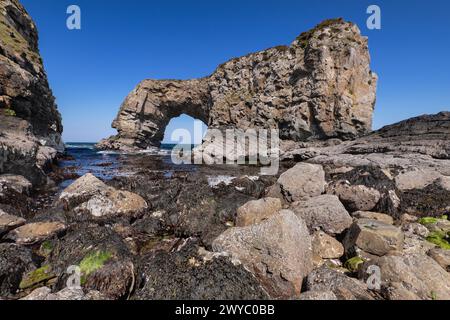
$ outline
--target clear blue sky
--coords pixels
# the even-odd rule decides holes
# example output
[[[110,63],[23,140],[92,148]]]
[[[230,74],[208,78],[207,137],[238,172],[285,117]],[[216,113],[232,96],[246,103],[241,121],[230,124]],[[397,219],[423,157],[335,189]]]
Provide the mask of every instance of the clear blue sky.
[[[358,24],[363,34],[368,36],[373,68],[380,78],[374,124],[374,129],[415,115],[450,110],[450,1],[446,0],[370,0],[306,0],[182,0],[126,0],[21,0],[36,22],[40,33],[40,47],[52,89],[63,117],[65,141],[95,141],[115,133],[110,126],[125,96],[144,78],[162,79],[167,78],[189,79],[209,75],[221,63],[238,56],[277,45],[288,44],[299,34],[327,18],[342,17]],[[82,31],[69,31],[66,27],[66,8],[73,3],[82,8]],[[366,27],[366,8],[373,3],[382,8],[382,30],[369,31]],[[186,118],[171,125],[170,131],[176,127],[189,127],[190,123]]]

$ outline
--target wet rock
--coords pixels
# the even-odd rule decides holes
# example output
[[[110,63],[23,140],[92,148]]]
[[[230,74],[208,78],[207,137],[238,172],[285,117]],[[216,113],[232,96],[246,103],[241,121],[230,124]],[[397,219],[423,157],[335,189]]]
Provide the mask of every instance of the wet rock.
[[[274,198],[264,198],[262,199],[248,202],[237,210],[236,226],[241,227],[250,226],[248,225],[256,224],[265,220],[271,216],[279,212],[282,208],[282,204],[280,199]]]
[[[312,198],[306,201],[297,202],[292,204],[291,208],[299,218],[304,219],[310,231],[321,230],[331,235],[340,234],[352,225],[353,221],[351,217],[345,208],[339,200],[337,196],[329,195],[324,195],[318,197]]]
[[[194,240],[187,240],[182,246],[172,252],[156,251],[143,257],[138,267],[139,279],[136,292],[132,299],[141,300],[252,300],[268,299],[268,296],[254,276],[241,265],[232,262],[229,257],[219,254],[207,253],[199,248]]]
[[[308,291],[331,291],[334,293],[338,300],[373,300],[374,298],[369,291],[366,284],[353,278],[351,278],[342,273],[326,267],[321,267],[313,271],[307,276],[306,287]]]
[[[319,196],[324,192],[326,183],[325,178],[325,172],[321,166],[304,163],[300,163],[293,167],[281,175],[277,182],[285,199],[290,202],[305,200],[309,198]]]
[[[7,213],[0,209],[0,237],[11,230],[12,230],[25,224],[26,220],[22,218],[15,216],[7,214]]]
[[[366,219],[375,220],[388,224],[393,225],[394,223],[394,219],[390,216],[382,213],[372,212],[362,211],[359,211],[352,213],[352,216],[357,219]]]
[[[344,254],[344,248],[341,243],[334,238],[321,231],[319,231],[313,234],[312,243],[313,253],[323,259],[337,259],[341,258]]]
[[[299,300],[308,301],[331,301],[338,300],[338,299],[335,294],[331,291],[307,291],[309,292],[302,293],[300,296]]]
[[[119,191],[111,189],[106,191],[104,195],[95,195],[89,200],[74,209],[75,212],[85,212],[95,217],[104,217],[121,216],[135,218],[142,214],[148,207],[147,202],[139,195],[126,191]]]
[[[63,191],[59,197],[59,202],[63,204],[67,210],[70,210],[85,202],[86,202],[96,195],[102,195],[106,193],[109,189],[107,185],[93,175],[89,173],[78,179]]]
[[[349,230],[344,240],[344,245],[347,253],[351,254],[355,252],[355,247],[373,255],[382,256],[394,251],[400,251],[403,249],[404,235],[400,229],[391,225],[375,220],[365,219],[361,219],[356,221]]]
[[[257,225],[239,228],[232,228],[226,231],[213,242],[213,251],[218,252],[227,252],[235,259],[241,261],[259,279],[272,298],[288,298],[300,293],[302,280],[312,268],[312,256],[311,239],[305,223],[292,212],[285,209],[278,214]]]
[[[68,276],[68,268],[72,266],[79,266],[81,273],[81,284],[83,288],[100,291],[103,294],[112,298],[126,298],[133,288],[134,280],[132,257],[126,243],[111,227],[85,224],[77,224],[74,228],[69,229],[64,237],[55,243],[50,255],[46,260],[46,264],[50,265],[58,278],[54,289],[61,290],[66,286]]]
[[[63,223],[59,222],[39,222],[33,223],[26,224],[10,232],[6,237],[10,240],[14,241],[18,244],[25,245],[32,245],[43,241],[58,235],[65,231],[66,227]]]
[[[375,207],[381,198],[381,194],[378,190],[361,185],[351,185],[345,181],[339,181],[330,187],[329,188],[328,193],[330,193],[338,196],[340,200],[345,206],[348,210],[352,212],[357,211],[369,211],[375,208]]]
[[[100,292],[96,291],[89,291],[86,295],[81,288],[76,289],[74,288],[66,288],[56,293],[52,293],[51,289],[47,287],[42,287],[35,290],[27,296],[20,300],[37,301],[69,301],[92,300],[108,300],[107,297],[103,296]]]
[[[405,296],[405,291],[408,291],[423,300],[450,300],[450,273],[446,272],[436,261],[424,254],[410,254],[402,256],[385,256],[370,264],[376,264],[381,270],[382,290],[388,300],[409,298],[411,295]]]
[[[33,260],[31,251],[27,248],[19,246],[15,244],[3,243],[0,246],[0,296],[7,297],[13,296],[19,288],[20,283],[24,274],[36,268]]]
[[[450,250],[447,250],[439,248],[434,248],[428,252],[428,255],[432,258],[444,269],[449,272],[450,272]]]
[[[5,175],[0,175],[0,190],[4,188],[9,188],[15,191],[20,194],[22,194],[29,195],[32,187],[32,185],[25,177],[17,175],[7,174],[3,174]]]

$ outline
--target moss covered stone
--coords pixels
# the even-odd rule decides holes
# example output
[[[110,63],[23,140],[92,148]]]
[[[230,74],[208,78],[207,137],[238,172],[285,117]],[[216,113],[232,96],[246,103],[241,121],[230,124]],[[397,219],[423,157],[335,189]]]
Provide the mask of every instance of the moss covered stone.
[[[102,268],[112,257],[112,253],[106,251],[102,251],[98,251],[92,252],[86,255],[80,263],[79,267],[82,275],[81,282],[83,285],[86,281],[88,276],[92,273]]]
[[[431,234],[427,237],[427,241],[436,245],[441,248],[445,250],[450,250],[450,244],[449,239],[450,235],[449,233],[445,234],[446,233],[436,231],[436,232],[429,233]]]
[[[345,265],[345,268],[352,272],[354,272],[358,271],[359,266],[365,262],[365,260],[360,257],[353,257],[345,262],[344,267]]]
[[[25,289],[32,288],[40,284],[47,282],[52,279],[56,277],[52,271],[50,266],[49,265],[45,265],[45,266],[30,272],[25,275],[22,280],[19,286],[19,288],[23,290]]]

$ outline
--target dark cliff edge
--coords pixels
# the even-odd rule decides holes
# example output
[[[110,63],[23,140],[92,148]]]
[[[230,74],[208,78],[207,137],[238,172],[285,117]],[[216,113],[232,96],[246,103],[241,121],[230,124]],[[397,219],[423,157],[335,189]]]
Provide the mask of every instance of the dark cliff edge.
[[[51,90],[49,86],[38,47],[38,35],[36,27],[33,21],[22,5],[16,0],[0,0],[0,7],[0,166],[0,174],[13,174],[22,175],[35,185],[41,185],[46,184],[47,178],[45,174],[46,168],[55,158],[58,152],[62,152],[64,148],[61,138],[62,128],[61,119]]]

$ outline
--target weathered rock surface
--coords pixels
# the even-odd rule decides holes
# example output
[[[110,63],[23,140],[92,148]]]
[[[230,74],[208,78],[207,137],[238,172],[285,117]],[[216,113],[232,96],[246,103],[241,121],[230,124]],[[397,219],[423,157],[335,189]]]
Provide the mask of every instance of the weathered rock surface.
[[[348,277],[344,274],[326,267],[322,267],[315,270],[309,274],[306,283],[307,290],[315,292],[318,291],[331,291],[334,293],[338,300],[373,300],[374,298],[368,289],[366,284],[353,278]]]
[[[139,274],[136,293],[132,298],[138,300],[181,300],[185,299],[192,300],[231,300],[268,299],[269,297],[255,277],[241,265],[231,261],[230,257],[201,250],[192,240],[188,239],[181,247],[172,252],[156,251],[145,256],[138,268]]]
[[[424,254],[409,254],[402,256],[385,256],[369,263],[378,265],[381,269],[382,291],[386,297],[392,300],[401,300],[413,298],[427,300],[450,300],[450,273],[446,272],[436,261]]]
[[[77,289],[71,288],[66,288],[56,293],[52,293],[51,289],[47,287],[43,287],[34,290],[34,291],[25,297],[20,300],[31,301],[70,301],[93,300],[108,300],[108,298],[97,291],[90,291],[86,294],[81,288]]]
[[[360,211],[358,211],[353,213],[352,214],[353,217],[359,219],[365,219],[376,220],[384,223],[387,224],[393,225],[394,223],[394,219],[390,216],[386,214],[374,212]]]
[[[34,184],[46,184],[43,167],[56,156],[56,152],[64,149],[61,139],[62,128],[60,115],[57,110],[52,93],[49,87],[38,48],[38,36],[36,28],[32,20],[21,4],[16,0],[5,0],[0,2],[0,34],[2,40],[0,46],[0,173],[22,174]],[[49,152],[51,148],[55,152]]]
[[[432,258],[444,269],[449,272],[450,272],[450,250],[447,250],[439,248],[433,248],[435,249],[431,249],[428,253],[428,255]]]
[[[19,287],[22,277],[25,273],[35,269],[31,250],[27,248],[14,244],[6,243],[0,243],[0,296],[5,297],[12,296],[15,294]]]
[[[328,193],[333,194],[338,196],[340,200],[345,206],[348,210],[352,212],[357,211],[369,211],[375,208],[381,197],[381,194],[375,189],[367,187],[363,185],[351,185],[345,181],[339,181],[330,187],[329,188]]]
[[[404,235],[400,229],[391,225],[376,220],[364,219],[360,219],[353,224],[349,231],[348,231],[344,240],[344,247],[346,248],[346,252],[351,254],[355,252],[355,246],[363,251],[374,255],[381,256],[388,254],[388,253],[397,251],[399,252],[403,249]]]
[[[280,199],[274,198],[264,198],[262,199],[248,202],[237,210],[236,225],[238,227],[243,227],[251,225],[256,224],[265,220],[271,216],[279,212],[282,208],[282,204]]]
[[[317,230],[322,230],[330,235],[340,234],[351,226],[353,222],[353,220],[345,208],[336,196],[328,195],[325,195],[313,198],[306,201],[294,202],[291,207],[295,214],[306,222],[309,230],[313,232]]]
[[[259,224],[252,226],[240,228],[232,228],[226,231],[213,242],[213,248],[215,252],[225,252],[230,254],[232,258],[240,261],[258,278],[272,298],[288,298],[300,294],[302,281],[312,268],[312,256],[311,239],[305,223],[292,212],[285,209],[278,214]]]
[[[18,227],[22,226],[26,221],[25,219],[15,216],[7,214],[7,213],[0,209],[0,237],[7,232]]]
[[[104,149],[119,149],[146,148],[150,146],[159,146],[166,126],[172,118],[184,113],[204,121],[211,128],[229,128],[246,129],[251,128],[280,129],[282,139],[296,140],[319,139],[336,137],[351,138],[370,132],[371,127],[377,81],[377,77],[370,69],[370,61],[366,37],[362,37],[357,26],[339,19],[324,21],[312,30],[301,35],[289,46],[276,47],[232,60],[220,66],[211,76],[196,80],[180,81],[162,80],[144,80],[131,92],[122,105],[113,126],[118,130],[119,134],[102,142],[97,146]]]
[[[60,222],[38,222],[36,223],[30,223],[17,228],[10,232],[7,236],[7,238],[14,241],[18,244],[25,245],[32,245],[43,241],[61,233],[66,230],[66,226]]]
[[[286,200],[286,201],[291,202],[306,200],[309,198],[319,196],[324,192],[326,183],[325,178],[325,173],[321,166],[304,163],[300,163],[282,174],[277,182],[280,188],[282,194]]]
[[[323,259],[337,259],[341,258],[344,254],[344,248],[342,244],[334,238],[321,231],[319,231],[313,234],[312,243],[313,253],[319,257]]]
[[[300,296],[299,300],[306,301],[331,301],[338,300],[338,299],[335,294],[331,291],[307,291],[309,292],[302,293]]]

